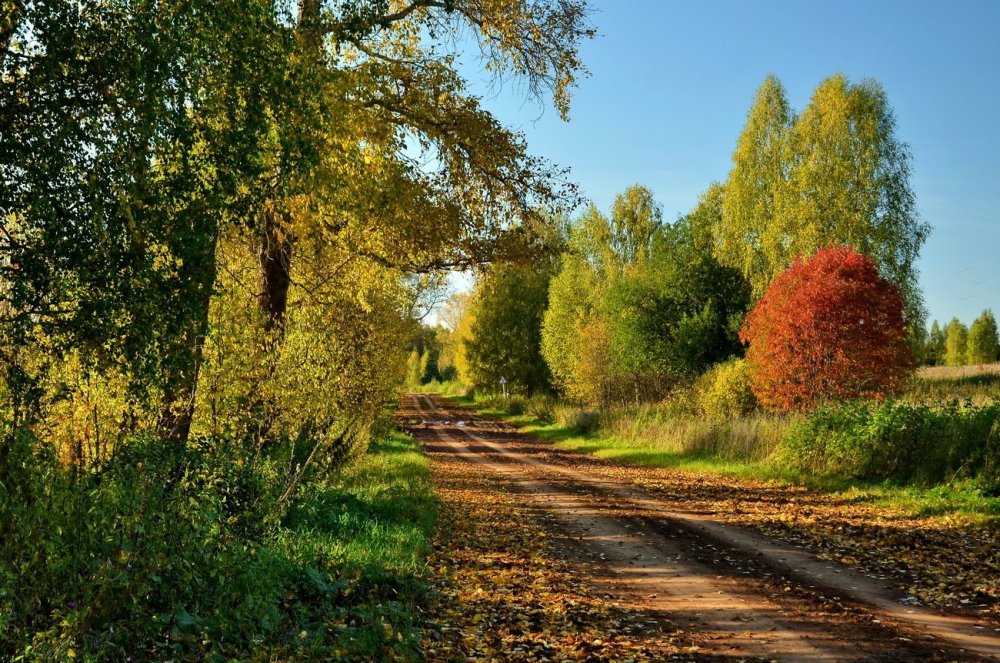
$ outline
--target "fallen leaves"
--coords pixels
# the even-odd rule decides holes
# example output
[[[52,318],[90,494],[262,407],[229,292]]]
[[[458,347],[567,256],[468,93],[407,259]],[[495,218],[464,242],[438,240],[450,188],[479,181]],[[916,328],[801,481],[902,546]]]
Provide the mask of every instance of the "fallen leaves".
[[[537,661],[713,660],[704,648],[720,652],[732,642],[713,640],[699,624],[684,624],[689,632],[680,631],[663,611],[650,621],[650,611],[626,609],[594,589],[606,556],[591,549],[587,561],[566,552],[571,537],[546,520],[545,509],[518,493],[516,485],[471,460],[471,456],[491,464],[515,462],[484,445],[453,447],[434,432],[459,415],[468,430],[503,445],[505,449],[540,461],[528,463],[535,477],[549,485],[593,495],[592,506],[624,513],[610,492],[602,498],[601,480],[640,487],[669,510],[710,513],[721,519],[755,527],[874,576],[874,564],[921,563],[943,569],[952,561],[971,571],[976,561],[947,559],[948,548],[940,533],[956,528],[973,543],[986,531],[944,519],[918,518],[875,505],[792,486],[688,472],[621,465],[557,449],[521,435],[499,423],[468,419],[467,413],[434,412],[443,421],[424,423],[414,432],[434,456],[435,482],[443,502],[439,531],[433,554],[435,598],[428,611],[422,647],[429,660]],[[927,648],[926,638],[897,640],[898,631],[882,634],[881,621],[842,602],[841,596],[823,596],[824,588],[803,587],[775,573],[763,560],[665,526],[655,534],[685,542],[685,553],[723,574],[716,578],[741,578],[782,606],[781,615],[808,614],[810,619],[841,631],[842,643],[860,637],[872,653],[881,652],[898,660],[952,660],[937,644]],[[938,589],[949,592],[968,579],[968,574],[936,570]],[[564,464],[599,479],[579,486],[548,464]],[[927,588],[902,582],[903,574],[881,576],[922,597]],[[654,513],[632,507],[632,517],[656,521]],[[997,583],[980,574],[977,580],[992,592]],[[995,603],[975,606],[982,616],[995,609]],[[901,537],[893,548],[884,547],[889,536]],[[929,541],[934,554],[921,554]],[[753,640],[750,630],[740,637]],[[884,536],[868,536],[873,529]]]
[[[698,648],[684,635],[638,611],[629,610],[596,593],[581,567],[560,558],[537,516],[502,480],[470,463],[435,462],[435,479],[442,501],[438,536],[432,555],[434,599],[428,610],[423,649],[430,661],[637,661],[690,660]]]
[[[913,514],[855,496],[838,495],[791,485],[706,473],[626,465],[559,449],[524,437],[506,423],[480,420],[474,423],[479,432],[550,462],[564,464],[629,485],[641,487],[676,510],[710,514],[725,521],[751,527],[857,569],[864,574],[893,584],[913,602],[970,614],[1000,628],[1000,529],[955,517]]]

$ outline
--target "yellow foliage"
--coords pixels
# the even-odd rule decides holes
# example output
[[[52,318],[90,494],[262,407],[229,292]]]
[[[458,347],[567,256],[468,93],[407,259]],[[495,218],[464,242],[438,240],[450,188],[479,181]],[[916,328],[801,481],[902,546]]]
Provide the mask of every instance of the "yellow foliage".
[[[212,310],[212,331],[206,344],[204,366],[201,370],[195,431],[218,434],[221,428],[235,424],[250,430],[265,419],[273,427],[266,433],[294,439],[304,434],[338,435],[349,428],[362,434],[356,438],[361,444],[366,438],[366,430],[403,380],[405,358],[400,351],[407,335],[407,293],[398,274],[363,260],[350,260],[302,232],[299,237],[299,256],[293,275],[298,286],[291,289],[283,339],[279,343],[264,331],[264,322],[255,298],[255,256],[249,245],[235,238],[224,242],[220,260],[226,266]]]
[[[714,366],[698,379],[693,388],[697,409],[701,414],[711,417],[730,418],[742,416],[751,413],[756,407],[756,400],[751,390],[748,364],[743,358],[737,358]]]

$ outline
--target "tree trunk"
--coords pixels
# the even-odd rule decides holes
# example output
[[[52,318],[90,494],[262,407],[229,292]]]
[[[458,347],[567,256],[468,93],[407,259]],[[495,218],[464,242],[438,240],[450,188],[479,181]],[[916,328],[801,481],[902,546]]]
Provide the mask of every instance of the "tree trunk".
[[[167,376],[167,383],[164,389],[163,404],[157,425],[157,433],[160,438],[181,446],[187,443],[194,415],[197,384],[203,352],[203,343],[208,323],[208,306],[205,306],[204,316],[198,321],[193,321],[190,331],[184,338],[184,347],[175,349],[172,353],[171,361],[175,364]],[[193,328],[197,326],[198,332]]]
[[[162,439],[181,446],[185,445],[189,437],[194,411],[195,386],[197,379],[197,369],[187,380],[182,377],[173,381],[164,391],[164,404],[157,425],[157,435]]]
[[[261,289],[258,300],[265,322],[265,331],[277,333],[275,341],[280,342],[284,329],[284,319],[287,308],[288,294],[291,283],[290,272],[294,239],[283,215],[283,201],[276,200],[272,208],[265,210],[261,222],[259,263],[260,261]],[[322,32],[320,24],[320,0],[298,0],[297,33],[307,51],[313,51],[317,57],[321,56],[322,42]]]
[[[261,381],[266,383],[277,369],[277,359],[285,335],[285,320],[291,283],[291,264],[295,239],[292,231],[286,203],[281,197],[282,188],[278,186],[274,198],[265,208],[260,216],[258,257],[260,272],[260,288],[258,296],[258,306],[262,316],[264,333],[261,350],[264,369]],[[320,0],[298,0],[296,34],[307,57],[304,62],[308,63],[315,58],[315,66],[322,66],[322,29],[320,23]],[[273,410],[275,404],[261,391],[249,404],[256,422],[255,436],[260,445],[269,438],[275,418]],[[287,179],[289,174],[278,172],[278,180]],[[304,66],[299,62],[292,67]]]
[[[318,39],[321,35],[320,26],[320,4],[321,0],[298,0],[297,5],[297,30],[300,35],[307,35],[311,41],[317,42],[315,45],[318,46]]]
[[[274,210],[269,209],[263,214],[259,257],[261,273],[261,290],[257,300],[264,317],[265,331],[276,332],[279,336],[283,334],[284,318],[287,308],[288,294],[291,283],[290,270],[293,247],[293,241],[289,229],[282,224]]]
[[[176,333],[176,341],[162,350],[166,373],[162,408],[157,426],[157,432],[160,437],[181,446],[185,445],[189,436],[195,409],[195,401],[198,379],[203,356],[204,342],[209,330],[209,320],[211,300],[217,274],[216,254],[218,239],[218,229],[212,226],[199,238],[206,243],[187,255],[195,254],[182,266],[188,272],[181,275],[181,282],[193,284],[193,289],[187,293],[187,301],[191,305],[183,313],[187,319],[182,322],[182,326]]]

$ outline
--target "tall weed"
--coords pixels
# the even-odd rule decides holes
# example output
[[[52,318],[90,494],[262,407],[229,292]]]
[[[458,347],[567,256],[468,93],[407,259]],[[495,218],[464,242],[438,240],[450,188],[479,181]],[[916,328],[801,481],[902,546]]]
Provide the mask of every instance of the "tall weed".
[[[619,439],[638,445],[646,445],[678,453],[715,456],[727,460],[759,462],[769,458],[778,448],[791,419],[786,416],[755,414],[723,418],[684,413],[659,406],[647,406],[605,413],[603,431]]]
[[[1000,433],[1000,405],[977,406],[955,402],[940,406],[917,405],[901,402],[869,403],[862,402],[822,408],[807,416],[790,429],[783,442],[782,459],[793,466],[810,472],[847,478],[870,479],[890,479],[928,485],[995,471],[998,449],[997,437]]]
[[[915,377],[910,383],[903,395],[902,399],[915,404],[940,405],[954,400],[967,401],[975,405],[985,405],[1000,401],[1000,373],[973,373],[964,375],[956,370],[954,377]],[[948,376],[953,374],[945,373],[943,375]]]

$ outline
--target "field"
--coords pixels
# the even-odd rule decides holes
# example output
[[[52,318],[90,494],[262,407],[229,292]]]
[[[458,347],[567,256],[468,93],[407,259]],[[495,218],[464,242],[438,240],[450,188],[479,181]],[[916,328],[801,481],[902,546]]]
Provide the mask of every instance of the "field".
[[[977,378],[983,376],[1000,375],[1000,363],[991,363],[993,364],[959,366],[955,367],[951,366],[929,366],[918,369],[917,375],[919,379],[931,381],[950,380],[956,380],[966,378]]]

